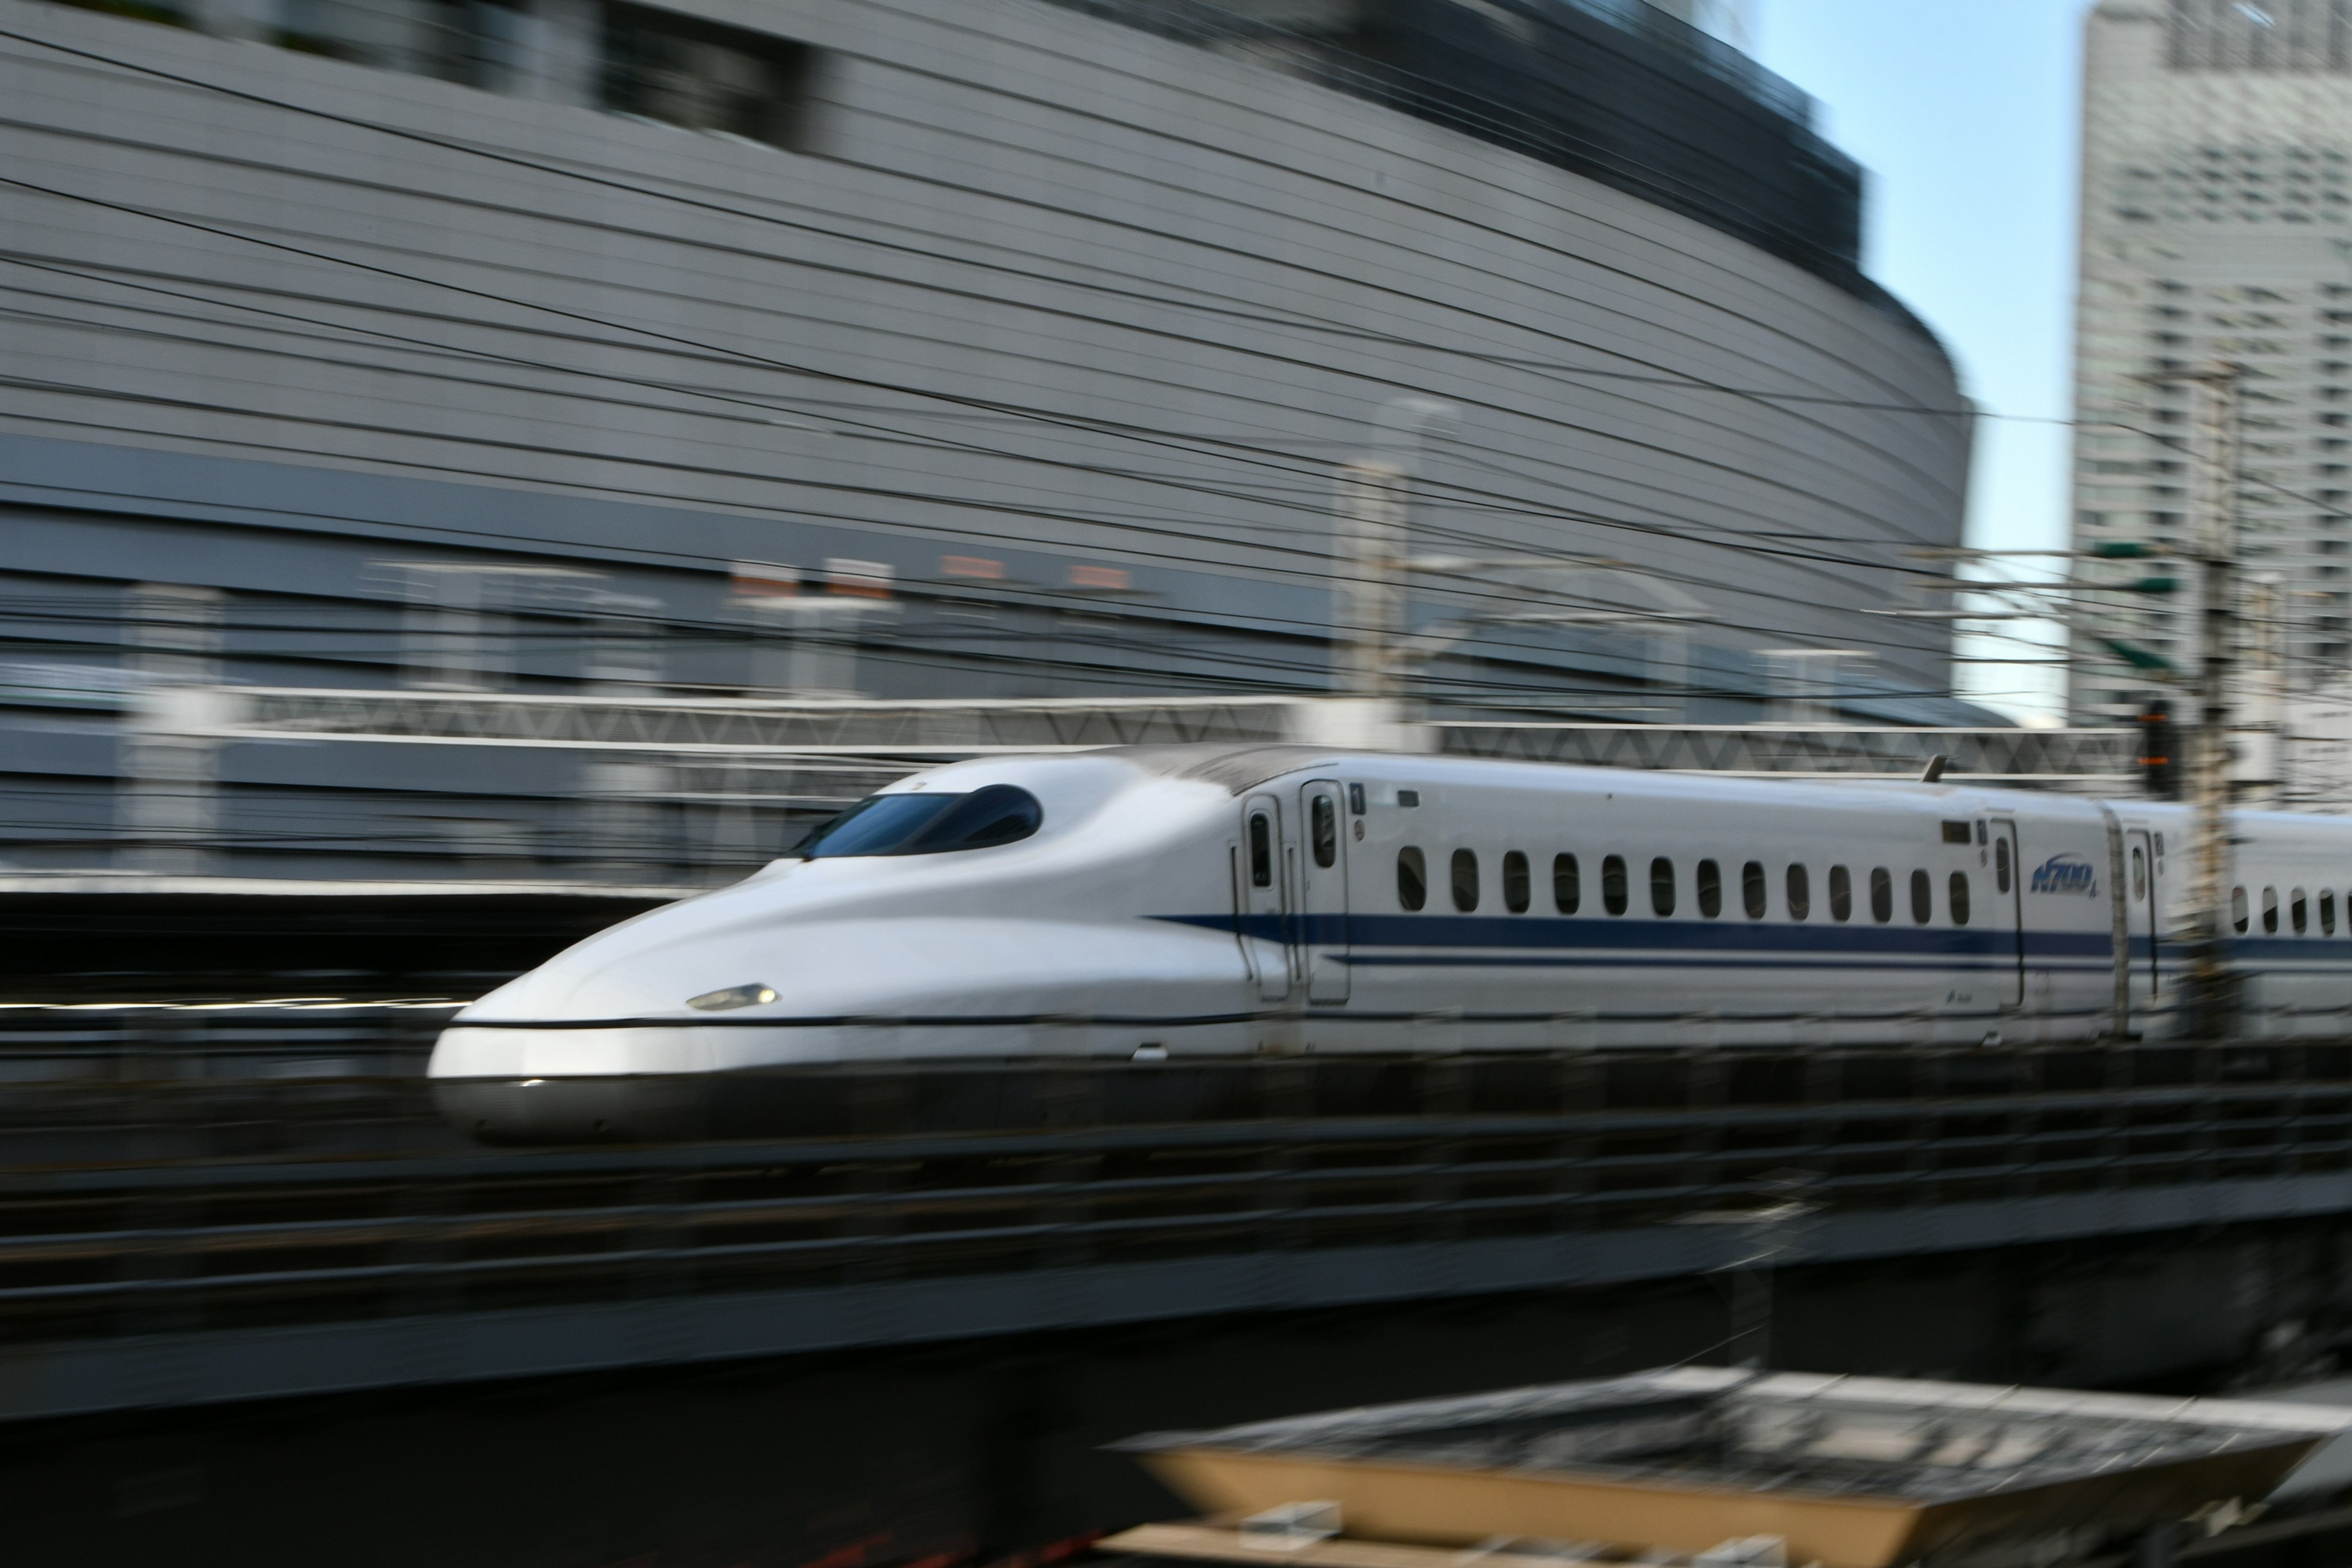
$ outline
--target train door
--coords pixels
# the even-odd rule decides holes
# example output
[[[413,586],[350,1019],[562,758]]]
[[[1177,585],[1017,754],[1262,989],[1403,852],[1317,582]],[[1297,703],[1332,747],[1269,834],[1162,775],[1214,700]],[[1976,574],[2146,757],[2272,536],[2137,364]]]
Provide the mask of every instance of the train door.
[[[2134,973],[2133,994],[2137,1007],[2144,1011],[2164,1005],[2160,991],[2161,900],[2159,883],[2160,871],[2148,828],[2131,828],[2125,830],[2127,921]]]
[[[1244,801],[1238,870],[1239,940],[1257,981],[1261,1000],[1280,1001],[1288,996],[1290,985],[1287,889],[1285,873],[1281,806],[1276,795],[1256,794]]]
[[[1305,825],[1306,852],[1302,859],[1300,914],[1294,923],[1309,1003],[1345,1003],[1349,994],[1347,822],[1342,785],[1333,781],[1312,781],[1302,787],[1300,815]]]
[[[1990,822],[1994,864],[1997,918],[2008,923],[2013,963],[2003,1005],[2022,1006],[2025,994],[2026,936],[2022,913],[2024,870],[2015,822],[1997,817]]]

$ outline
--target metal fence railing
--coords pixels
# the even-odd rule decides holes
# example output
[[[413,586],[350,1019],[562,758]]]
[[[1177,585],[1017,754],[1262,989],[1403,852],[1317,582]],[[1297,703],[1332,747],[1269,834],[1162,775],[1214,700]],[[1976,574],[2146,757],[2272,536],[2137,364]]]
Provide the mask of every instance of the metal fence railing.
[[[914,1279],[973,1278],[1066,1267],[1512,1237],[1566,1237],[1772,1212],[1794,1193],[1819,1216],[2311,1176],[2342,1178],[2352,1207],[2352,1044],[2332,1041],[2173,1047],[1602,1052],[1252,1059],[1204,1067],[1233,1078],[1221,1120],[1118,1125],[1088,1112],[1104,1077],[1143,1070],[1121,1061],[993,1064],[1000,1089],[1038,1108],[1025,1127],[921,1132],[906,1066],[810,1077],[866,1118],[856,1133],[772,1142],[501,1152],[473,1149],[433,1127],[421,1085],[395,1070],[427,1033],[417,1028],[383,1057],[349,1056],[350,1070],[289,1077],[320,1044],[220,1039],[183,1047],[223,1072],[145,1067],[108,1079],[51,1046],[49,1077],[21,1073],[0,1101],[16,1128],[49,1120],[58,1096],[112,1111],[115,1130],[203,1121],[227,1098],[333,1130],[243,1151],[160,1147],[151,1158],[12,1159],[0,1173],[0,1343],[278,1324]]]

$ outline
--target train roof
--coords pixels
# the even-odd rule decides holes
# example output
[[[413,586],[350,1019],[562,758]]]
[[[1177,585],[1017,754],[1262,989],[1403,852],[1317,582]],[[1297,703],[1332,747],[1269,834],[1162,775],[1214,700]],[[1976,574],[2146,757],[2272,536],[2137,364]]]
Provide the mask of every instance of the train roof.
[[[1413,780],[1510,772],[1574,779],[1610,787],[1630,787],[1635,779],[1669,793],[1755,792],[1789,804],[1850,804],[1858,790],[1920,810],[1952,809],[1952,802],[1966,801],[1970,811],[2012,805],[2074,817],[2095,811],[2095,803],[2084,797],[2000,787],[1978,782],[1929,784],[1906,778],[1859,775],[1843,779],[1767,778],[1608,768],[1525,760],[1384,752],[1282,742],[1240,744],[1205,742],[1107,748],[1085,754],[1129,761],[1150,773],[1213,783],[1235,796],[1281,777],[1325,770]]]

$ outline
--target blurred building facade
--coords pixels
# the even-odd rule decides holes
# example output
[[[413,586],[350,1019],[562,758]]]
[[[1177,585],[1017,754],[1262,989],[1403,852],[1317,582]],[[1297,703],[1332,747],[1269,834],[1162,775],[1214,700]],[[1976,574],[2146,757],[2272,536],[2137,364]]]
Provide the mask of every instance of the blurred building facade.
[[[2242,365],[2239,552],[2249,573],[2275,581],[2249,601],[2277,624],[2250,640],[2272,645],[2287,691],[2319,689],[2352,668],[2352,16],[2336,0],[2103,0],[2086,21],[2074,510],[2077,547],[2126,541],[2170,547],[2192,544],[2191,388],[2146,379],[2226,360]],[[2100,639],[2118,638],[2193,670],[2196,605],[2187,593],[2168,600],[2121,601],[2076,629],[2070,705],[2076,723],[2114,722],[2164,689],[2114,655]],[[2107,577],[2142,576],[2145,563],[2102,568]]]
[[[1823,713],[1906,723],[1980,720],[1949,698],[1946,627],[1875,612],[1916,605],[1916,551],[1958,542],[1969,421],[1942,347],[1858,269],[1861,174],[1811,132],[1807,100],[1725,44],[1739,8],[1613,0],[110,0],[101,11],[0,1],[1,147],[14,186],[0,410],[0,569],[9,594],[0,853],[22,867],[84,863],[126,825],[167,839],[180,796],[207,791],[248,862],[341,868],[408,849],[517,868],[549,859],[568,822],[628,816],[646,782],[592,751],[176,744],[173,711],[216,684],[707,696],[765,692],[979,699],[1326,690],[1349,584],[1345,480],[1372,471],[1411,487],[1411,551],[1443,558],[1411,591],[1417,689],[1438,710],[1704,720],[1762,718],[1798,692]]]

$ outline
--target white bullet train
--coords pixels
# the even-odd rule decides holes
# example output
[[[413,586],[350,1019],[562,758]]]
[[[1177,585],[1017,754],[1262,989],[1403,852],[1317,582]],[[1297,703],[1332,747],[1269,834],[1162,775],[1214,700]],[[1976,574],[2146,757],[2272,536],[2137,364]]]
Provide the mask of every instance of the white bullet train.
[[[958,1066],[1072,1057],[1144,1068],[1185,1058],[1615,1047],[2158,1037],[2173,1028],[2187,910],[2189,814],[2178,805],[1914,783],[1758,781],[1282,746],[1196,746],[970,761],[914,776],[857,805],[743,883],[649,912],[593,936],[466,1008],[440,1037],[429,1068],[445,1115],[488,1140],[560,1142],[754,1131],[808,1079],[865,1066]],[[2343,1034],[2352,998],[2352,820],[2241,812],[2236,820],[2236,955],[2251,1012],[2271,1030]]]

